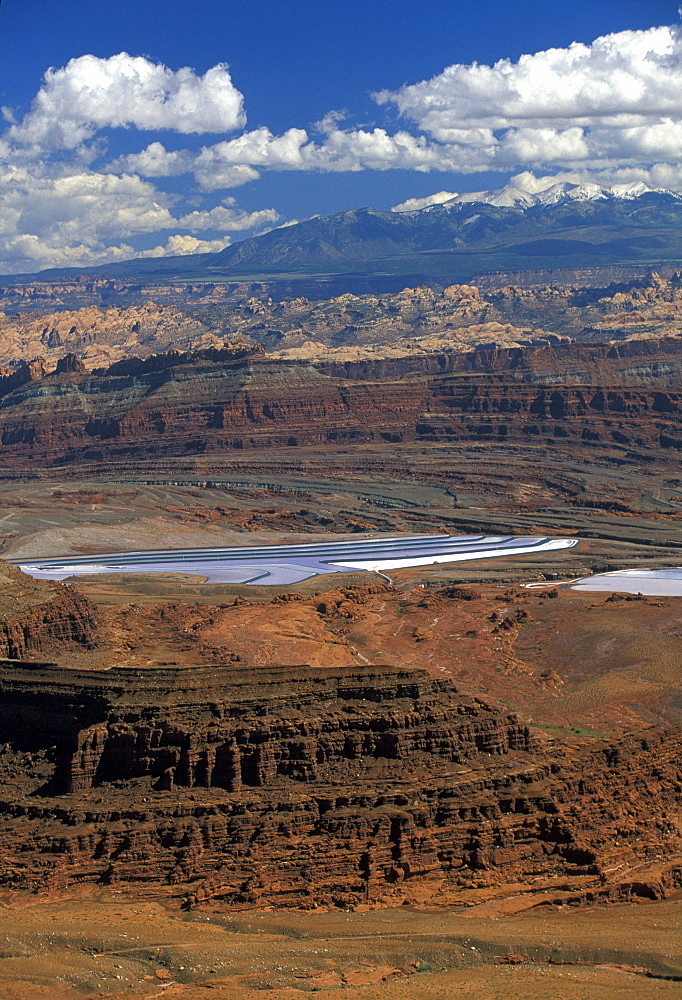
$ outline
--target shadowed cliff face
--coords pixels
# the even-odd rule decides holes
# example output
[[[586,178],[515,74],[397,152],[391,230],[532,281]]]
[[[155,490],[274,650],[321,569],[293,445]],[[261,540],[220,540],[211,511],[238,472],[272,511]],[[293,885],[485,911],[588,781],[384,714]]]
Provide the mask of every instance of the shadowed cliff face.
[[[242,672],[227,667],[66,672],[55,665],[0,663],[0,726],[4,739],[3,772],[28,752],[32,767],[23,769],[0,822],[4,851],[0,864],[0,882],[28,888],[44,879],[44,859],[50,858],[53,880],[186,883],[189,904],[215,896],[236,903],[354,903],[388,895],[408,900],[428,887],[433,899],[447,900],[448,894],[481,878],[490,882],[563,876],[570,888],[593,887],[604,896],[664,895],[673,875],[660,869],[655,880],[640,879],[639,889],[607,876],[615,837],[620,837],[619,855],[643,859],[668,855],[678,841],[674,822],[676,767],[673,738],[657,731],[597,747],[552,749],[539,743],[518,719],[421,671],[382,667],[358,667],[320,671],[298,666]]]
[[[677,361],[682,351],[682,340],[612,346],[536,348],[474,352],[468,355],[390,361],[342,367],[270,359],[261,352],[212,350],[125,361],[91,375],[65,370],[46,376],[41,365],[27,366],[0,380],[0,437],[6,462],[22,464],[29,460],[49,465],[81,460],[132,459],[152,455],[176,456],[245,449],[376,441],[560,441],[668,450],[681,448],[680,409],[681,395]]]

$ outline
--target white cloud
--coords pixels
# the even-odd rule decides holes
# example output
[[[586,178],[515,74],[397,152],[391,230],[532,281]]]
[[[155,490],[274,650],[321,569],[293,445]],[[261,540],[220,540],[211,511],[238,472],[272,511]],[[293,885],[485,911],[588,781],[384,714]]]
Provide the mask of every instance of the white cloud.
[[[682,155],[682,121],[674,121],[669,118],[656,124],[625,129],[622,133],[622,145],[632,156],[640,158],[675,158]]]
[[[201,240],[189,235],[176,234],[168,237],[165,245],[146,250],[136,254],[136,256],[147,258],[153,258],[169,256],[177,256],[216,252],[224,249],[231,244],[230,238],[226,237],[210,240]]]
[[[417,197],[408,199],[401,203],[392,207],[391,211],[396,213],[416,211],[434,205],[440,205],[456,197],[458,193],[454,192],[441,191],[432,195],[419,198]]]
[[[437,168],[442,152],[422,136],[414,136],[405,130],[392,135],[382,128],[376,128],[371,131],[363,130],[332,130],[321,145],[311,144],[304,149],[304,163],[307,168],[325,171],[357,171],[365,169],[386,170],[399,168],[423,171]]]
[[[210,191],[236,187],[259,178],[259,172],[248,164],[236,163],[230,157],[229,142],[219,143],[203,149],[196,155],[187,150],[168,151],[160,141],[155,141],[140,152],[126,155],[108,165],[110,169],[137,173],[145,177],[170,177],[193,173],[202,190]]]
[[[155,141],[139,152],[123,156],[109,165],[110,170],[127,172],[139,174],[145,177],[163,177],[178,176],[190,172],[192,168],[192,157],[186,150],[174,151],[168,151],[160,141]]]
[[[10,140],[47,150],[74,149],[104,127],[132,127],[145,130],[172,130],[182,133],[227,132],[243,127],[245,123],[242,94],[234,87],[226,65],[222,64],[212,67],[201,77],[188,67],[175,71],[143,57],[121,53],[106,59],[89,54],[73,59],[63,68],[49,70],[29,112],[21,123],[10,128]]]
[[[501,60],[493,66],[454,64],[430,80],[374,95],[379,104],[393,104],[429,136],[441,151],[441,162],[463,172],[482,168],[503,170],[522,165],[561,165],[579,162],[596,170],[610,161],[645,163],[648,159],[682,158],[682,31],[676,26],[623,32],[598,38],[590,45],[576,43],[564,49],[555,48],[522,57],[516,62]]]
[[[293,128],[278,136],[273,135],[268,128],[262,127],[232,139],[203,148],[194,159],[193,170],[197,182],[202,190],[211,191],[256,179],[259,175],[257,168],[262,167],[273,169],[301,169],[303,165],[302,148],[308,140],[307,132],[303,129]]]
[[[108,246],[104,244],[88,244],[84,243],[67,245],[42,239],[34,234],[19,234],[3,240],[0,246],[0,273],[7,274],[19,271],[34,271],[49,267],[88,266],[128,259],[136,255],[133,247],[125,244]]]
[[[232,139],[204,147],[196,155],[187,150],[169,152],[159,143],[154,143],[140,154],[129,156],[112,165],[135,170],[146,176],[170,176],[186,172],[192,173],[200,189],[207,192],[236,186],[258,178],[263,169],[280,171],[357,172],[368,169],[372,170],[411,169],[419,171],[441,170],[471,172],[488,169],[480,149],[464,146],[445,146],[403,130],[391,135],[384,128],[364,129],[331,129],[320,144],[312,141],[304,129],[291,129],[280,136],[275,136],[265,127]],[[494,147],[490,147],[489,160],[494,154]]]
[[[455,64],[431,79],[374,95],[380,105],[393,104],[418,126],[419,133],[404,128],[392,133],[381,127],[369,128],[342,127],[344,115],[332,111],[316,124],[322,138],[314,141],[304,129],[290,129],[276,137],[265,126],[203,148],[199,153],[166,153],[151,147],[130,165],[149,176],[191,171],[202,191],[216,190],[255,179],[263,169],[332,172],[403,169],[460,173],[501,172],[527,167],[603,169],[614,164],[649,167],[653,161],[682,160],[682,28],[662,27],[643,31],[628,31],[597,38],[591,45],[577,44],[522,56],[516,63],[504,59],[492,66]]]
[[[12,217],[20,233],[32,233],[42,238],[64,241],[124,237],[171,227],[174,221],[164,197],[149,183],[134,175],[101,174],[87,169],[52,172],[37,166],[33,168],[14,168],[0,175],[0,218]]]
[[[212,229],[233,232],[244,231],[276,222],[279,218],[279,214],[273,209],[260,210],[249,213],[234,207],[234,199],[226,199],[223,204],[206,211],[194,211],[179,218],[177,224],[192,231],[198,231]]]
[[[135,237],[171,230],[184,229],[186,234],[175,234],[156,255],[170,253],[176,244],[178,253],[207,252],[210,244],[219,250],[228,245],[223,234],[248,230],[275,222],[280,218],[274,208],[245,213],[230,199],[211,209],[175,214],[172,200],[139,176],[101,173],[88,169],[13,166],[0,163],[0,272],[20,271],[52,266],[84,266],[136,256],[136,252],[127,241]],[[188,233],[211,233],[207,241]]]
[[[560,163],[589,159],[590,153],[584,129],[578,126],[563,130],[548,128],[531,128],[511,129],[505,134],[496,151],[496,157],[502,166],[506,162],[512,165],[561,162]]]
[[[195,179],[200,189],[207,192],[237,187],[258,179],[260,175],[257,169],[245,164],[222,164],[218,162],[212,167],[207,167],[200,165],[193,171]]]
[[[218,252],[231,244],[230,237],[202,240],[190,235],[176,234],[168,237],[165,244],[146,250],[135,250],[131,245],[123,243],[115,245],[84,243],[67,246],[31,235],[25,234],[4,242],[0,251],[0,273],[10,273],[22,269],[15,266],[8,268],[8,263],[20,262],[25,270],[30,271],[52,267],[80,267],[129,260],[135,258],[156,258],[170,256],[184,256],[193,254]]]
[[[395,92],[383,91],[375,96],[380,104],[395,103],[403,115],[415,121],[426,131],[445,142],[450,140],[449,130],[483,126],[498,129],[514,126],[542,127],[548,123],[557,124],[571,120],[578,124],[588,124],[596,118],[615,121],[623,114],[647,121],[652,116],[679,115],[682,110],[682,40],[677,27],[660,27],[644,31],[627,31],[598,38],[590,45],[575,43],[564,49],[556,48],[521,57],[516,64],[505,58],[492,66],[454,64],[432,79],[406,86]]]
[[[106,60],[90,55],[71,60],[63,69],[49,69],[28,113],[18,122],[7,108],[2,115],[8,124],[0,140],[0,270],[6,272],[50,266],[86,265],[136,256],[137,251],[129,241],[155,232],[164,237],[147,255],[183,254],[221,249],[230,244],[228,234],[278,223],[280,216],[272,207],[246,213],[230,199],[215,207],[182,208],[182,196],[166,194],[155,185],[153,178],[179,176],[191,170],[208,168],[211,155],[168,150],[158,139],[108,165],[101,165],[106,150],[104,129],[127,127],[134,142],[135,130],[172,130],[182,133],[228,132],[245,127],[243,100],[224,65],[215,66],[202,76],[187,68],[174,71],[147,59],[122,53]],[[235,155],[233,163],[218,160],[214,188],[237,185],[257,177],[259,172]],[[269,137],[274,150],[287,144],[289,138]]]

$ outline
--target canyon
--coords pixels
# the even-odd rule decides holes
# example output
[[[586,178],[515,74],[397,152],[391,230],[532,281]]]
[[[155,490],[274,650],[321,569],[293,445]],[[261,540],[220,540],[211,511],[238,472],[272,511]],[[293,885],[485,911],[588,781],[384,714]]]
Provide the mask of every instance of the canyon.
[[[522,981],[534,996],[573,996],[558,963],[579,963],[581,990],[609,997],[625,975],[640,997],[671,995],[681,971],[658,919],[672,920],[682,891],[679,745],[682,614],[679,599],[572,592],[561,581],[629,566],[678,566],[682,541],[680,280],[672,274],[614,286],[461,286],[313,301],[180,287],[162,302],[64,308],[52,299],[1,321],[0,442],[0,922],[7,916],[8,955],[0,963],[12,1000],[38,996],[58,966],[67,1000],[84,995],[192,997],[205,989],[226,1000],[344,988],[350,996],[436,997],[464,986],[482,999]],[[390,579],[362,571],[273,587],[221,584],[180,573],[99,576],[61,584],[29,579],[13,565],[27,558],[158,548],[246,545],[441,532],[579,537],[575,550],[393,570]]]
[[[147,456],[176,456],[259,448],[307,447],[336,443],[493,440],[512,443],[532,439],[569,444],[600,442],[617,447],[677,451],[682,445],[679,362],[682,340],[674,338],[612,346],[564,346],[471,352],[461,355],[343,364],[272,359],[262,351],[239,346],[121,361],[90,374],[79,369],[78,359],[67,355],[52,374],[36,361],[0,378],[0,432],[5,460],[10,467],[37,460],[44,465],[138,459]]]

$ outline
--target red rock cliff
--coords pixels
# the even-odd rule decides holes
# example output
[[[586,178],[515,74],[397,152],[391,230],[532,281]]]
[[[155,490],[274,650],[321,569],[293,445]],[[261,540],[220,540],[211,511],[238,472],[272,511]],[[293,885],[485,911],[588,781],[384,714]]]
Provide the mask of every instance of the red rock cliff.
[[[63,372],[16,385],[7,378],[0,404],[0,434],[5,462],[11,464],[122,460],[257,448],[318,445],[333,442],[425,440],[469,440],[603,442],[613,446],[676,450],[682,447],[682,389],[651,387],[647,384],[660,361],[643,353],[631,358],[632,343],[616,349],[618,366],[626,361],[629,371],[647,369],[639,385],[620,384],[624,372],[605,358],[588,368],[584,383],[574,384],[577,371],[583,378],[584,360],[546,348],[531,356],[512,352],[492,352],[480,365],[442,373],[391,370],[375,378],[335,377],[307,363],[277,362],[255,353],[239,357],[211,351],[122,362],[97,375]]]
[[[7,886],[38,886],[50,881],[150,881],[186,884],[190,903],[216,895],[232,902],[288,905],[414,898],[425,888],[434,901],[475,882],[560,877],[564,886],[590,887],[595,894],[623,891],[608,873],[658,859],[665,868],[679,843],[676,815],[681,767],[675,737],[662,732],[572,751],[539,747],[519,721],[423,672],[376,667],[323,671],[294,667],[241,672],[228,668],[74,671],[4,662],[0,667],[2,774],[17,769],[21,779],[0,788],[0,881]],[[642,892],[656,895],[666,886],[640,880]]]

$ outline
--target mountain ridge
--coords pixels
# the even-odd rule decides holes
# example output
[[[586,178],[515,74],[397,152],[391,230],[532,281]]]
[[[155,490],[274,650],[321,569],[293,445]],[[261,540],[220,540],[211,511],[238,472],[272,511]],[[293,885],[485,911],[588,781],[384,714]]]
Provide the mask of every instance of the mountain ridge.
[[[459,204],[489,204],[499,207],[512,207],[527,208],[539,205],[550,205],[568,201],[624,200],[632,201],[649,194],[668,196],[677,201],[682,200],[682,196],[666,188],[655,188],[640,181],[615,185],[609,187],[589,182],[560,182],[533,192],[528,191],[511,183],[500,189],[460,193],[442,201],[412,208],[404,207],[420,199],[412,199],[392,209],[394,213],[405,214],[409,212],[430,211],[453,206]]]
[[[235,280],[265,280],[284,276],[294,281],[320,282],[331,277],[340,279],[340,290],[352,291],[359,280],[385,288],[387,284],[449,284],[471,280],[474,275],[506,271],[619,264],[637,262],[645,269],[681,260],[682,198],[671,192],[626,185],[615,195],[596,185],[558,185],[535,197],[534,204],[496,204],[508,196],[478,193],[484,200],[472,200],[472,195],[458,196],[459,201],[409,212],[383,211],[372,208],[351,209],[329,216],[319,216],[242,240],[216,253],[179,257],[137,259],[89,268],[54,268],[39,272],[40,280],[80,274],[94,274],[122,278],[153,275],[158,281]],[[8,276],[8,285],[36,279],[34,274]]]

